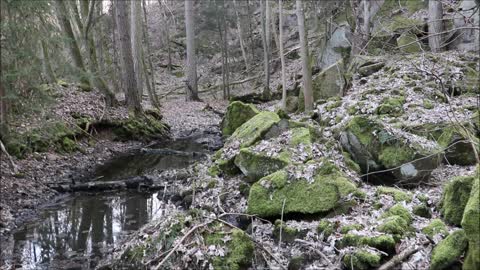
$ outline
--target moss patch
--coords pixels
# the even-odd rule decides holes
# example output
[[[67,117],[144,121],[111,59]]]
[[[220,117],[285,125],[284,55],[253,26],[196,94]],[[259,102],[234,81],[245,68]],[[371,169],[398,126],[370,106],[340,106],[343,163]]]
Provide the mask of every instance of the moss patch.
[[[248,268],[251,264],[251,260],[253,255],[254,249],[254,243],[246,233],[241,230],[237,229],[233,229],[231,232],[231,240],[227,244],[227,254],[223,257],[214,257],[213,262],[214,269],[230,269],[237,270],[244,269]],[[209,240],[213,244],[217,245],[221,245],[223,241],[219,242],[220,235],[215,236],[207,237],[207,245]]]
[[[461,224],[467,236],[469,242],[467,256],[464,263],[464,269],[469,270],[480,269],[480,198],[480,167],[478,164],[475,174],[476,175],[470,195],[470,197],[465,208]]]
[[[260,112],[254,105],[250,104],[246,104],[239,101],[235,101],[230,103],[222,120],[221,125],[222,134],[225,136],[229,136],[234,133],[236,129],[256,115]]]
[[[467,248],[467,239],[464,230],[457,230],[451,234],[434,248],[432,252],[430,270],[436,270],[449,269],[448,267],[455,263],[461,256]]]
[[[396,202],[404,201],[409,202],[412,200],[412,194],[410,193],[397,188],[381,186],[377,188],[377,194],[384,194],[392,196]]]
[[[442,198],[440,204],[440,211],[444,218],[448,223],[453,224],[459,226],[461,223],[465,207],[469,199],[474,179],[474,176],[461,176],[459,177],[455,177],[449,182],[445,186],[443,191]]]
[[[427,226],[422,229],[422,232],[432,238],[437,234],[448,235],[448,231],[446,226],[444,222],[442,220],[438,219],[433,219]]]
[[[356,230],[358,231],[362,229],[363,229],[363,225],[359,224],[352,224],[350,225],[346,225],[341,227],[340,232],[340,233],[345,234],[352,230]]]
[[[431,218],[431,210],[427,205],[423,204],[419,204],[419,205],[414,206],[413,211],[414,214],[421,217],[427,218]]]
[[[279,117],[276,113],[272,112],[261,112],[243,124],[238,128],[235,131],[231,136],[229,141],[236,141],[240,142],[240,148],[247,147],[252,145],[256,142],[262,138],[262,137],[272,126],[280,121]]]
[[[371,236],[363,236],[355,234],[349,233],[344,236],[339,242],[338,247],[343,248],[349,246],[362,246],[366,245],[391,254],[395,253],[395,246],[396,242],[393,236],[387,234],[370,237]]]
[[[393,116],[398,116],[402,115],[404,111],[403,109],[403,105],[405,102],[405,98],[401,96],[397,97],[389,97],[383,100],[381,104],[379,106],[376,111],[377,114],[387,114]]]
[[[326,240],[331,234],[335,232],[336,228],[335,229],[335,224],[327,220],[321,220],[319,223],[318,227],[317,225],[317,232],[319,233],[323,233],[323,234]]]
[[[286,157],[280,156],[278,158],[266,156],[259,153],[254,152],[249,149],[241,149],[239,153],[236,157],[234,161],[235,164],[242,172],[247,178],[248,182],[254,182],[258,180],[263,177],[275,172],[283,168],[289,164],[290,160]]]
[[[364,270],[375,268],[380,266],[381,256],[377,254],[367,250],[359,249],[361,250],[357,250],[350,254],[346,254],[343,258],[343,263],[347,269]]]

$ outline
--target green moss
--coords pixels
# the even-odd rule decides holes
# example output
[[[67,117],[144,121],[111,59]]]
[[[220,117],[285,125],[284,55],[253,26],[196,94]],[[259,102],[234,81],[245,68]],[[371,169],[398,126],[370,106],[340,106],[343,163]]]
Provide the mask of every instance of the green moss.
[[[325,108],[327,112],[331,111],[336,108],[340,107],[342,105],[342,101],[341,100],[337,100],[332,102],[328,104],[327,104]]]
[[[412,219],[412,217],[409,211],[404,207],[400,204],[396,204],[386,211],[386,213],[384,213],[383,217],[399,216],[403,219],[409,224],[411,223]]]
[[[429,99],[424,99],[423,102],[423,107],[426,109],[433,109],[434,107],[434,106],[431,100]]]
[[[260,112],[254,105],[250,104],[246,104],[239,101],[235,101],[230,103],[222,120],[221,127],[222,133],[224,136],[228,136],[234,133],[236,129],[256,115]]]
[[[401,47],[401,51],[407,53],[417,53],[422,51],[422,47],[420,42],[415,34],[409,31],[405,31],[407,32],[402,33],[398,39],[397,37],[397,47]]]
[[[353,196],[361,200],[365,200],[367,196],[366,192],[363,191],[359,189],[357,189],[357,190],[353,192]]]
[[[302,255],[298,256],[295,256],[291,258],[287,267],[288,270],[301,270],[303,265],[304,265],[305,259],[306,258]]]
[[[368,250],[364,250],[360,249],[361,250],[357,250],[350,254],[346,254],[343,258],[343,262],[346,268],[352,270],[365,270],[375,268],[380,266],[381,256]]]
[[[232,141],[236,141],[240,142],[240,148],[249,147],[262,138],[262,137],[272,126],[280,121],[279,117],[276,113],[272,112],[260,112],[252,118],[243,124],[238,128],[235,131],[232,135],[229,140]]]
[[[430,270],[436,270],[449,269],[449,265],[450,266],[460,259],[461,255],[463,254],[467,247],[468,242],[464,230],[457,230],[451,234],[434,248],[432,252]]]
[[[207,172],[209,176],[216,177],[214,176],[219,176],[221,172],[218,166],[218,165],[215,164],[213,165],[212,166],[208,168]]]
[[[284,184],[279,186],[277,183],[287,183],[287,173],[284,171],[279,171],[263,178],[251,187],[248,202],[248,213],[266,217],[281,215],[283,200],[286,200],[285,209],[284,213],[298,213],[311,214],[321,212],[327,212],[335,207],[340,197],[338,189],[335,185],[330,184],[319,181],[309,184],[306,180],[300,179],[294,181],[288,185]],[[276,186],[271,190],[265,187],[269,185]]]
[[[317,228],[317,232],[324,235],[325,239],[329,237],[331,234],[335,232],[336,228],[335,229],[335,224],[327,220],[321,220]]]
[[[442,220],[438,219],[433,219],[427,226],[422,229],[422,232],[432,238],[437,234],[448,235],[448,231],[446,226],[444,222]]]
[[[381,151],[378,158],[384,165],[390,168],[401,166],[403,164],[413,160],[415,156],[415,155],[414,151],[410,148],[406,147],[390,146],[385,146]]]
[[[400,189],[391,187],[389,187],[381,186],[377,188],[377,194],[384,194],[392,196],[396,202],[404,201],[409,202],[412,200],[412,195],[408,192],[406,192]]]
[[[372,132],[375,129],[376,125],[371,121],[367,118],[363,117],[356,117],[352,118],[347,125],[346,129],[353,133],[359,140],[364,146],[370,145],[374,138]]]
[[[350,169],[358,173],[362,172],[361,171],[360,166],[351,159],[351,155],[347,152],[342,152],[346,166]]]
[[[422,204],[414,206],[413,211],[414,214],[421,217],[427,218],[431,218],[431,212],[430,208],[426,205],[425,204]]]
[[[387,114],[393,116],[399,116],[404,113],[403,106],[404,102],[405,104],[405,98],[402,96],[398,97],[389,97],[383,100],[379,107],[376,109],[377,114]]]
[[[286,224],[281,222],[281,220],[276,220],[274,225],[275,225],[273,232],[273,237],[274,235],[275,239],[279,239],[280,237],[280,228],[282,228],[282,241],[288,243],[293,243],[295,239],[300,238],[301,233],[298,229],[287,226]]]
[[[423,194],[417,194],[416,197],[418,200],[426,204],[428,203],[429,199],[427,195]]]
[[[210,189],[215,188],[218,182],[217,180],[213,179],[209,181],[207,185],[207,188]]]
[[[252,259],[254,250],[254,243],[246,233],[241,230],[237,229],[232,230],[231,240],[227,244],[227,254],[223,257],[216,257],[213,262],[214,269],[228,269],[237,270],[244,269],[248,268],[251,264]]]
[[[409,224],[406,220],[399,216],[390,216],[384,220],[382,224],[377,227],[378,231],[394,235],[396,239],[398,239],[402,237],[408,230],[409,232]]]
[[[360,224],[352,224],[350,225],[346,225],[341,227],[340,232],[340,233],[345,234],[352,230],[356,230],[358,231],[362,229],[363,229],[364,226]]]
[[[461,224],[467,236],[469,242],[467,255],[465,260],[463,269],[468,270],[480,269],[480,197],[480,167],[478,164],[475,173],[475,178],[471,192],[470,197],[465,208]]]
[[[442,198],[440,204],[440,211],[444,218],[447,223],[453,224],[457,226],[461,224],[462,219],[464,210],[467,203],[470,197],[470,193],[473,185],[474,177],[472,176],[459,176],[461,177],[456,177],[446,184],[443,191]]]
[[[395,247],[396,241],[392,236],[387,234],[370,237],[371,236],[363,236],[355,234],[347,233],[338,243],[336,248],[344,248],[350,246],[362,246],[366,245],[388,253],[390,254],[395,253]]]
[[[131,115],[128,119],[115,123],[112,123],[117,127],[113,130],[118,139],[123,140],[147,140],[145,141],[156,139],[163,138],[167,137],[169,130],[168,126],[164,124],[161,120],[157,119],[154,115],[145,113],[143,116],[136,117]]]
[[[78,147],[75,141],[67,137],[64,137],[62,141],[61,147],[62,145],[62,150],[68,153],[70,153],[78,149]]]

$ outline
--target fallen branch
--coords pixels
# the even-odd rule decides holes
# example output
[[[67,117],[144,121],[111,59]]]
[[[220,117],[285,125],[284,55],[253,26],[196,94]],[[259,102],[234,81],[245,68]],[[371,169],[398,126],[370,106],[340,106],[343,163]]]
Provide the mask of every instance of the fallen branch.
[[[146,177],[142,177],[138,176],[140,177],[135,177],[126,179],[111,181],[94,181],[82,183],[77,183],[69,184],[65,183],[63,184],[47,185],[51,188],[57,191],[62,192],[87,191],[98,191],[113,190],[132,189],[136,189],[140,187],[146,187],[150,189],[162,189],[165,187],[159,183],[161,182],[154,181],[150,178]]]
[[[18,168],[14,162],[11,156],[7,151],[2,141],[0,139],[0,147],[2,152],[7,156],[9,160],[13,170],[15,174],[18,174]]]
[[[431,242],[427,240],[423,242],[422,241],[421,246],[407,249],[396,255],[390,260],[378,268],[378,270],[386,270],[393,269],[394,267],[402,262],[407,259],[407,258],[421,249],[422,249],[423,245],[429,244]]]

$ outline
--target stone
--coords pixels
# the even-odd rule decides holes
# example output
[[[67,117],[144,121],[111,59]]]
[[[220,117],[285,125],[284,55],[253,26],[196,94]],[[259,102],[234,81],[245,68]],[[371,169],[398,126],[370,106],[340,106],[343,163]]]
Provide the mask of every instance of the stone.
[[[409,202],[412,200],[412,194],[409,192],[404,191],[400,189],[391,187],[380,186],[379,188],[378,186],[376,193],[379,194],[383,194],[392,196],[396,202],[404,201]]]
[[[400,47],[400,50],[405,53],[417,53],[422,51],[421,43],[418,40],[417,36],[413,33],[409,31],[407,31],[403,33],[397,39],[397,46]]]
[[[354,270],[362,270],[375,269],[380,266],[381,256],[376,253],[372,251],[363,249],[360,249],[348,254],[343,257],[343,263],[347,269]]]
[[[366,77],[371,75],[377,72],[382,69],[385,65],[385,63],[383,62],[379,62],[375,63],[361,66],[358,68],[358,74],[362,77]]]
[[[272,112],[265,111],[259,113],[243,124],[238,128],[234,132],[227,142],[227,144],[230,142],[240,142],[240,148],[247,147],[252,145],[261,139],[262,137],[272,126],[280,121],[280,117],[276,113]]]
[[[440,219],[433,219],[428,225],[421,230],[422,232],[432,238],[436,235],[439,234],[446,236],[449,234],[446,226],[444,222]]]
[[[235,101],[230,103],[222,120],[221,124],[221,128],[223,136],[229,136],[233,134],[237,128],[241,126],[242,124],[246,122],[259,113],[259,110],[252,104],[246,104],[240,101]]]
[[[436,270],[451,269],[450,266],[459,260],[462,255],[467,248],[468,243],[466,235],[464,231],[460,229],[456,231],[451,234],[446,238],[439,243],[432,251],[430,269],[432,270]]]
[[[444,187],[441,201],[439,205],[441,213],[444,219],[448,223],[459,226],[462,221],[464,210],[470,197],[472,187],[474,180],[474,176],[458,176],[460,177],[455,177],[448,182]]]
[[[363,174],[379,171],[388,170],[381,173],[375,173],[363,178],[374,184],[382,184],[393,185],[399,183],[403,185],[416,184],[420,182],[428,181],[432,170],[436,168],[440,163],[441,159],[441,149],[432,141],[431,145],[425,146],[419,143],[411,143],[405,135],[393,134],[385,128],[381,121],[363,116],[356,116],[349,121],[340,135],[340,141],[343,149],[349,153],[354,161],[359,165]]]

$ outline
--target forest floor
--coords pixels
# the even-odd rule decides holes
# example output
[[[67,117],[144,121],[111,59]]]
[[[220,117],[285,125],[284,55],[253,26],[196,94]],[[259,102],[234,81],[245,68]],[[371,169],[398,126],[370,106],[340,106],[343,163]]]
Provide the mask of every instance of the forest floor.
[[[79,150],[68,153],[60,153],[52,149],[46,152],[35,152],[27,155],[22,159],[12,158],[16,168],[16,172],[7,158],[0,158],[1,181],[0,190],[0,235],[7,238],[14,229],[35,218],[42,206],[48,205],[65,196],[49,187],[49,184],[58,184],[84,178],[97,166],[101,165],[114,156],[134,150],[146,145],[146,142],[136,141],[115,141],[106,131],[81,138],[76,142]],[[12,125],[16,131],[24,132],[39,126],[45,113],[50,116],[47,121],[52,121],[62,119],[68,122],[72,115],[82,115],[99,116],[105,119],[127,117],[128,113],[123,106],[105,110],[103,102],[97,98],[101,95],[97,91],[87,92],[80,91],[73,87],[68,87],[62,90],[61,98],[53,105],[44,107],[41,113],[31,117],[23,117],[18,119]],[[168,100],[162,103],[162,113],[164,122],[171,127],[170,131],[172,138],[183,137],[202,132],[217,131],[221,118],[221,113],[226,109],[227,101],[184,102],[183,97]]]

